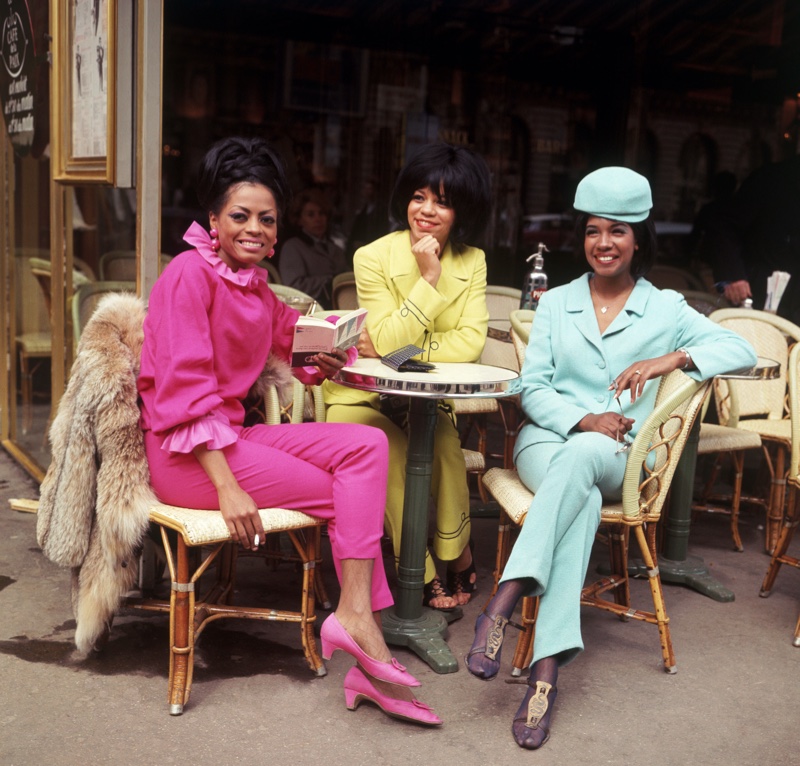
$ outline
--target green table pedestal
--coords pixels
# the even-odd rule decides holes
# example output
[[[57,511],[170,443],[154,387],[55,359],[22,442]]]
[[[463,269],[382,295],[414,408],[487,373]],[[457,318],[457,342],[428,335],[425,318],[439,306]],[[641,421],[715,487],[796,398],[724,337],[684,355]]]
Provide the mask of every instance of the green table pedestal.
[[[688,544],[691,521],[691,512],[700,424],[699,418],[694,424],[679,462],[672,482],[669,513],[665,526],[663,552],[657,559],[662,582],[682,584],[719,602],[729,602],[734,600],[735,595],[712,577],[700,556],[688,555]]]
[[[395,606],[383,612],[383,633],[388,644],[406,646],[412,650],[437,673],[452,673],[458,671],[458,663],[443,638],[448,623],[443,613],[422,607],[430,493],[435,430],[437,419],[437,400],[432,398],[410,397],[409,418],[409,435],[406,463],[406,478],[402,530],[402,539],[398,570],[398,591]]]

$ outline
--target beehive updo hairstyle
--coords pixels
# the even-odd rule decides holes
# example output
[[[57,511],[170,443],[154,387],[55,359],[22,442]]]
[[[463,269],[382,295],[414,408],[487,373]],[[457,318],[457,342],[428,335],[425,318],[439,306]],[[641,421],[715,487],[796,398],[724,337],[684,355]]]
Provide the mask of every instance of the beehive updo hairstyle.
[[[196,188],[199,203],[204,210],[219,215],[232,187],[241,183],[259,184],[268,188],[274,196],[280,221],[291,198],[291,192],[282,161],[277,153],[261,138],[228,137],[215,143],[207,152],[200,164]]]

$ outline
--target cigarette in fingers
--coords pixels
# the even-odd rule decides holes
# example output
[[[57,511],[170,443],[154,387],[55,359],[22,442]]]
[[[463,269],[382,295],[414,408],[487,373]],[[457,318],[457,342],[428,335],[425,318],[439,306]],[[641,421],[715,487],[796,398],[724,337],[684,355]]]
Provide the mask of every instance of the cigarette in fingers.
[[[253,544],[254,547],[258,547],[260,543],[260,538],[259,534],[254,535]]]

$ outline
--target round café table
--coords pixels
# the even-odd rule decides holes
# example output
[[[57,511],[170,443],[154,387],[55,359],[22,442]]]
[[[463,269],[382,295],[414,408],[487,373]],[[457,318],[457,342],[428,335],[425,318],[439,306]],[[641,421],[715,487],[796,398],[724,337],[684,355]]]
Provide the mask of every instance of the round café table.
[[[428,526],[428,512],[438,400],[461,398],[496,398],[511,395],[510,384],[519,374],[508,369],[475,363],[437,363],[434,369],[427,373],[397,372],[377,359],[358,359],[353,365],[344,367],[333,380],[346,386],[370,392],[405,396],[409,398],[409,430],[401,548],[397,575],[398,591],[395,606],[384,612],[382,622],[385,639],[389,644],[406,646],[412,650],[437,673],[453,673],[458,669],[458,663],[443,638],[448,623],[441,611],[422,607]]]

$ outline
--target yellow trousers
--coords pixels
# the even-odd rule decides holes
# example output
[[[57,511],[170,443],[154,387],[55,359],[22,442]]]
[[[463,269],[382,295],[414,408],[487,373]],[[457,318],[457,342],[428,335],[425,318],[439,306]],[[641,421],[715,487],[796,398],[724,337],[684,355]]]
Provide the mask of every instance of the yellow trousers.
[[[432,470],[431,493],[436,502],[436,522],[433,537],[433,552],[442,562],[456,559],[468,544],[470,536],[469,497],[465,464],[458,433],[450,417],[440,409],[438,415],[435,436],[434,460]],[[378,427],[387,435],[389,443],[389,464],[384,528],[392,541],[396,566],[399,560],[405,483],[405,467],[407,444],[407,433],[369,403],[328,405],[326,421],[330,422],[357,423]],[[425,570],[425,583],[432,581],[436,574],[430,551],[426,551]]]

